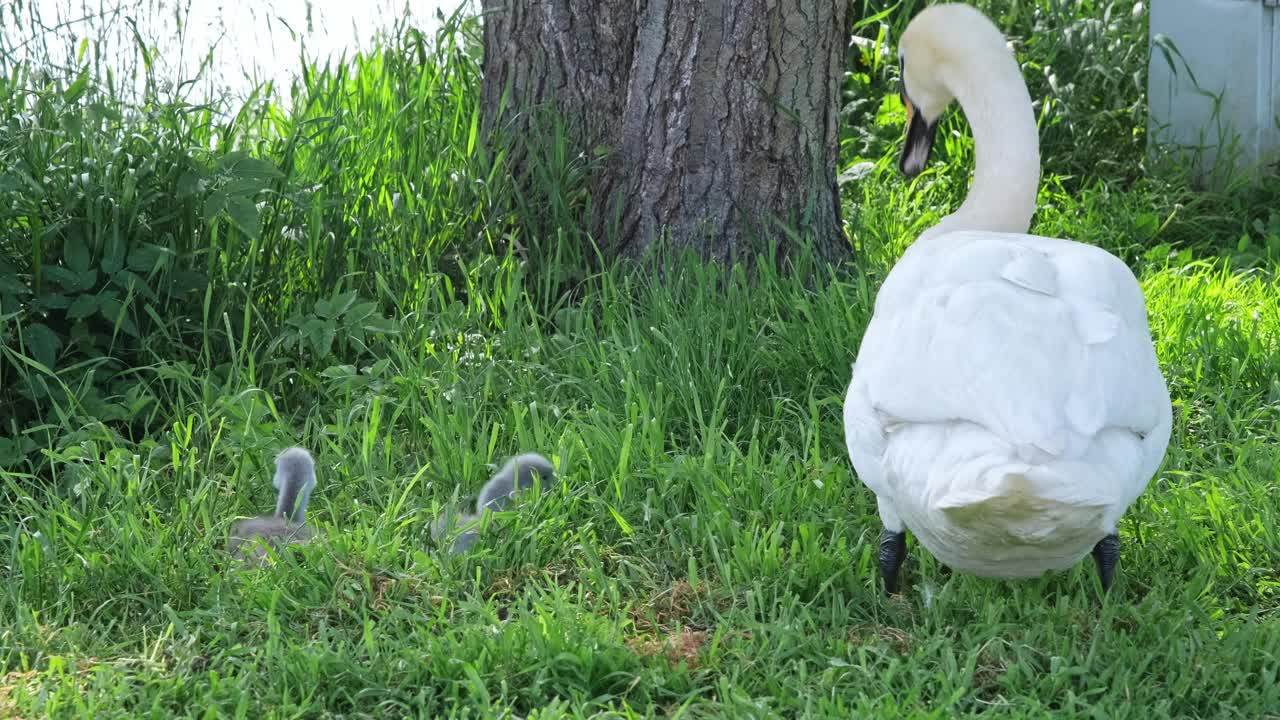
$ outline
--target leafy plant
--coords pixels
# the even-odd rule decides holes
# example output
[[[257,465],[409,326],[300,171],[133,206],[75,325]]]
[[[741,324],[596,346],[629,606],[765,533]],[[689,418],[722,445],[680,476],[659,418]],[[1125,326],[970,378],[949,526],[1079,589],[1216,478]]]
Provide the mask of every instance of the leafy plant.
[[[277,342],[286,351],[309,355],[313,362],[322,362],[334,356],[359,356],[369,353],[368,343],[377,335],[395,334],[395,323],[382,315],[374,301],[361,301],[355,291],[334,292],[331,297],[317,300],[311,314],[296,313],[289,318]]]

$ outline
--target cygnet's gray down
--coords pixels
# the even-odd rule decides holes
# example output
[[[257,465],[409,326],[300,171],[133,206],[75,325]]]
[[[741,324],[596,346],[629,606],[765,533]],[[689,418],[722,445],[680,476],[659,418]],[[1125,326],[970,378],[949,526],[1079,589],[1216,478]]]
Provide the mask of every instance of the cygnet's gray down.
[[[274,515],[254,517],[237,522],[232,528],[226,550],[236,558],[256,565],[269,556],[268,547],[277,552],[285,545],[307,543],[316,533],[305,521],[306,508],[316,483],[314,461],[309,452],[299,446],[282,451],[275,460],[276,470],[273,482],[278,491],[277,506]]]
[[[512,458],[484,485],[477,499],[475,513],[459,512],[451,507],[432,524],[431,532],[434,542],[442,542],[457,528],[461,528],[448,550],[455,554],[467,552],[474,544],[478,535],[478,527],[482,514],[487,511],[499,511],[505,508],[517,493],[533,487],[540,478],[543,491],[548,490],[556,470],[548,459],[537,453],[525,453]]]

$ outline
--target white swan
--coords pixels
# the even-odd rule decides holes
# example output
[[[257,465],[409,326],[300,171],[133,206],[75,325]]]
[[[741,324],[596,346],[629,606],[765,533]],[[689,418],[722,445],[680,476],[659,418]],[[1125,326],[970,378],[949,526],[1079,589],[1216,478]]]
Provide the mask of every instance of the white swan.
[[[1150,337],[1143,293],[1132,272],[1119,259],[1092,245],[1026,234],[1035,205],[1040,170],[1037,130],[1026,85],[1002,34],[983,14],[964,4],[930,6],[913,19],[901,38],[899,60],[909,127],[899,168],[912,177],[926,165],[939,117],[954,98],[960,103],[974,131],[976,160],[974,183],[962,207],[919,236],[885,279],[858,354],[843,411],[848,452],[859,477],[875,493],[882,522],[879,561],[887,592],[896,592],[908,528],[938,560],[956,570],[986,577],[1021,578],[1070,567],[1092,550],[1105,588],[1110,586],[1119,549],[1116,523],[1158,470],[1171,434],[1171,406]]]

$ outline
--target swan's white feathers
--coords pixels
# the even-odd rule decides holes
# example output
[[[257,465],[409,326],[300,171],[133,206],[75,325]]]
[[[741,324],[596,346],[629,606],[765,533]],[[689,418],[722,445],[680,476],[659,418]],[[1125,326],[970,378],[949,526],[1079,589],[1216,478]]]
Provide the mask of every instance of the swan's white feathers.
[[[1058,294],[1057,269],[1047,257],[1038,252],[1027,249],[1015,253],[1015,257],[1000,269],[1000,277],[1022,288],[1046,295],[1053,296]]]
[[[920,506],[966,519],[966,507],[985,511],[983,529],[1048,543],[1086,536],[1116,519],[1145,486],[1163,454],[1170,420],[1167,393],[1154,356],[1141,289],[1125,265],[1098,248],[1063,240],[1018,234],[954,232],[924,239],[906,253],[885,281],[857,359],[844,413],[849,454],[861,480],[879,496],[891,499],[909,493]],[[1059,515],[1065,518],[1054,532],[1033,527]],[[920,537],[928,546],[943,543],[939,538]],[[929,547],[942,560],[950,553]]]
[[[894,422],[939,422],[964,419],[989,428],[1016,445],[1033,445],[1055,455],[1066,451],[1068,434],[1094,435],[1105,425],[1149,432],[1160,419],[1164,387],[1155,366],[1141,290],[1130,272],[1104,251],[1084,244],[1029,235],[958,232],[926,239],[926,246],[906,253],[885,282],[858,358],[855,375],[866,378],[871,406]],[[1035,289],[1007,281],[1010,268],[1026,269],[1041,266],[1023,277],[1034,278]],[[945,261],[934,258],[934,251],[948,249]]]
[[[1104,308],[1094,308],[1083,307],[1075,309],[1074,318],[1077,332],[1086,344],[1099,344],[1107,342],[1117,335],[1121,326],[1121,320],[1117,314]]]

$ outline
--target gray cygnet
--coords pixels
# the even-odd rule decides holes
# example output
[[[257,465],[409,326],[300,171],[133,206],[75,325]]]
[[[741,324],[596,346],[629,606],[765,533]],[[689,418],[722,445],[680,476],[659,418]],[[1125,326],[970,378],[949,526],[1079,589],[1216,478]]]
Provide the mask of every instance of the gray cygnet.
[[[537,481],[541,480],[543,491],[549,489],[550,482],[555,476],[555,469],[549,460],[537,453],[525,453],[510,459],[483,487],[477,499],[475,513],[458,512],[451,508],[432,524],[431,533],[434,541],[441,542],[457,528],[462,528],[449,547],[449,552],[456,554],[467,552],[474,544],[478,536],[478,527],[482,514],[487,511],[502,511],[518,493],[533,487]]]
[[[269,556],[268,547],[277,552],[286,545],[306,543],[315,536],[314,528],[306,524],[305,515],[311,494],[316,484],[314,460],[308,451],[297,446],[281,452],[275,459],[276,470],[273,485],[279,491],[275,515],[251,518],[237,522],[232,528],[226,550],[238,559],[256,565]]]

